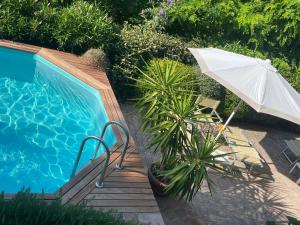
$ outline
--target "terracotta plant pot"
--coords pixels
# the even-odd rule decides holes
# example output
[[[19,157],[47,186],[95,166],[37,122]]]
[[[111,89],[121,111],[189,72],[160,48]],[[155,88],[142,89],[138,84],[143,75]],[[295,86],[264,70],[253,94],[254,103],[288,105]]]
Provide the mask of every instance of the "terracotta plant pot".
[[[151,164],[151,167],[148,168],[148,176],[150,184],[155,195],[163,197],[168,195],[165,190],[165,188],[167,185],[159,180],[153,173],[154,168],[154,164]]]

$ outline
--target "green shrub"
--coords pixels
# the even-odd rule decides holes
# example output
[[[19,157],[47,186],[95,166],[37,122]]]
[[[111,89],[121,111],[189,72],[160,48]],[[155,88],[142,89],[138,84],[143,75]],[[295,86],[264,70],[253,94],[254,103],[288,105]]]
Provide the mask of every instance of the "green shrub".
[[[98,211],[98,212],[91,209],[80,206],[73,206],[69,205],[65,206],[61,205],[59,201],[56,201],[49,203],[45,201],[38,199],[32,194],[28,192],[19,192],[13,199],[9,200],[4,200],[3,196],[0,196],[0,225],[14,225],[18,224],[27,225],[46,225],[50,224],[63,225],[111,225],[134,225],[135,223],[130,222],[126,222],[122,220],[120,216],[115,216],[109,213]]]
[[[135,17],[136,19],[143,8],[147,7],[147,6],[149,2],[148,0],[96,0],[97,3],[101,6],[103,6],[110,16],[112,16],[115,22],[122,23],[125,21],[134,20]]]
[[[71,51],[77,53],[81,53],[90,48],[106,48],[115,37],[115,33],[119,33],[117,27],[113,24],[111,19],[107,16],[105,12],[101,10],[93,4],[81,0],[75,1],[72,5],[58,4],[59,0],[46,1],[26,0],[2,0],[0,3],[0,38],[48,47]]]
[[[44,1],[26,0],[21,1],[19,0],[2,0],[0,3],[0,38],[29,43],[36,44],[40,44],[46,46],[55,46],[55,40],[53,34],[55,31],[58,18],[58,14],[56,9],[52,8],[50,4],[46,4]]]
[[[137,78],[140,73],[137,68],[142,68],[146,62],[154,58],[165,58],[178,60],[184,63],[195,63],[194,59],[186,47],[184,42],[178,38],[140,26],[128,26],[126,25],[121,32],[120,41],[107,52],[111,63],[112,67],[109,73],[110,78],[114,86],[114,88],[120,96],[127,97],[134,93],[134,89],[127,84],[132,84],[131,78]]]
[[[293,217],[287,216],[287,225],[300,225],[300,220],[297,220],[299,219]],[[276,222],[272,221],[268,221],[267,220],[266,225],[278,225]]]
[[[177,34],[190,37],[199,37],[207,40],[211,43],[217,42],[222,43],[229,41],[239,41],[247,46],[262,50],[273,57],[287,57],[288,61],[299,65],[300,61],[300,53],[298,50],[300,46],[300,1],[296,0],[274,0],[270,1],[260,0],[243,1],[239,0],[177,0],[175,6],[168,11],[167,15],[169,20],[167,30],[173,34]]]
[[[204,96],[221,100],[225,99],[224,98],[224,90],[223,86],[208,76],[199,72],[198,78],[198,82],[199,86],[200,94]]]
[[[210,39],[215,40],[221,37],[224,41],[224,36],[228,39],[235,37],[238,31],[236,22],[234,18],[238,15],[239,6],[239,1],[237,0],[179,0],[168,12],[169,23],[167,27],[169,32],[186,36],[195,36],[200,37],[206,39]]]
[[[116,33],[116,28],[111,19],[107,17],[107,15],[93,4],[81,0],[75,2],[68,7],[64,8],[60,11],[60,15],[56,32],[55,33],[55,38],[58,43],[58,47],[61,49],[70,51],[78,53],[78,52],[82,52],[90,48],[105,48],[108,44],[113,38],[114,31]]]
[[[237,18],[239,26],[242,32],[250,38],[250,42],[254,42],[256,46],[270,53],[275,56],[287,56],[290,60],[299,64],[300,58],[300,54],[298,50],[300,46],[300,1],[296,0],[277,0],[269,1],[258,0],[254,1],[249,1],[242,5],[239,15]]]

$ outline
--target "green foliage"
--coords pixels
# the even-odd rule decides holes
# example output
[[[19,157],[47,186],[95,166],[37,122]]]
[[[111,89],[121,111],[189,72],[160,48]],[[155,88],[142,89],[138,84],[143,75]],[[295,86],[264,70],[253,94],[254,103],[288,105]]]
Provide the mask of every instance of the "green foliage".
[[[204,96],[220,100],[224,100],[224,96],[225,90],[223,86],[208,76],[204,74],[201,73],[199,69],[198,72],[198,78],[199,94],[203,95]]]
[[[166,188],[167,192],[171,193],[182,198],[184,198],[190,202],[200,189],[205,180],[211,193],[213,185],[213,182],[210,178],[208,172],[209,169],[223,173],[225,171],[219,166],[224,165],[220,159],[229,154],[214,154],[214,152],[219,146],[216,141],[212,135],[208,133],[204,140],[200,135],[199,130],[195,129],[191,134],[191,142],[190,140],[188,151],[181,155],[181,158],[177,159],[175,163],[173,168],[162,172],[161,174],[169,178],[170,182]]]
[[[104,48],[108,46],[118,31],[110,18],[106,14],[93,4],[81,0],[75,1],[70,5],[63,4],[58,1],[15,0],[2,0],[0,3],[0,38],[49,47],[80,53],[90,48]]]
[[[0,3],[0,38],[4,39],[8,39],[18,41],[23,41],[29,43],[35,43],[42,44],[47,46],[51,46],[55,45],[55,41],[53,35],[55,31],[57,21],[58,17],[57,10],[51,7],[51,4],[43,1],[27,0],[2,0]]]
[[[190,103],[195,103],[196,98],[193,95],[193,90],[196,86],[195,72],[193,68],[175,61],[155,59],[149,63],[145,71],[140,71],[141,76],[137,81],[136,86],[140,92],[141,96],[138,100],[138,104],[137,105],[143,117],[142,128],[146,130],[153,134],[153,140],[150,146],[156,146],[156,149],[160,148],[163,152],[162,157],[162,163],[165,164],[173,158],[182,147],[178,144],[185,141],[181,123],[186,123],[179,117],[175,127],[173,120],[177,120],[175,112],[179,109],[181,116],[192,118],[193,110],[189,107],[195,108],[196,104],[187,104]],[[185,96],[185,98],[180,100],[175,99],[175,96]],[[168,112],[160,113],[168,107]],[[164,124],[164,129],[159,125]]]
[[[115,43],[109,51],[108,54],[112,67],[109,73],[110,78],[119,96],[127,97],[133,94],[134,90],[127,85],[133,83],[131,78],[138,78],[140,74],[139,70],[136,68],[142,68],[146,64],[143,62],[156,58],[165,58],[174,59],[186,63],[191,63],[195,60],[186,47],[184,42],[179,39],[160,32],[159,32],[139,26],[125,26],[122,30],[119,43]]]
[[[131,21],[137,20],[136,19],[143,8],[146,8],[149,2],[148,0],[96,0],[96,1],[99,5],[104,7],[107,12],[110,14],[117,23],[122,23],[126,21],[132,20]],[[93,3],[94,1],[89,0]]]
[[[167,186],[166,191],[179,197],[190,201],[201,188],[203,181],[207,182],[211,191],[212,183],[207,173],[207,168],[219,171],[223,171],[219,165],[223,163],[217,159],[226,155],[212,155],[217,146],[215,140],[209,133],[204,140],[200,135],[200,131],[194,126],[200,118],[209,115],[201,114],[195,114],[197,108],[195,91],[197,88],[197,81],[192,67],[186,66],[177,62],[165,60],[153,60],[141,75],[136,84],[141,94],[137,104],[142,116],[142,128],[150,134],[151,140],[150,147],[155,147],[156,150],[160,150],[161,156],[160,171],[154,171],[161,177],[165,177],[169,181]]]
[[[175,6],[171,8],[168,12],[169,21],[168,31],[172,33],[181,34],[187,36],[191,36],[196,35],[202,38],[215,40],[215,39],[226,36],[230,40],[236,33],[236,22],[234,19],[238,14],[239,5],[239,1],[235,0],[191,0],[178,0]]]
[[[120,218],[122,217],[112,215],[112,214],[99,211],[99,212],[93,210],[82,206],[64,206],[58,201],[54,201],[50,203],[37,198],[32,194],[28,192],[19,192],[13,199],[9,200],[4,200],[3,196],[0,196],[0,225],[14,225],[18,224],[27,225],[46,225],[50,224],[63,225],[113,225],[133,225],[136,223],[126,222]]]
[[[267,52],[270,56],[281,57],[287,57],[289,61],[299,65],[300,59],[299,47],[300,43],[300,0],[274,0],[270,1],[260,0],[243,1],[239,0],[177,0],[175,6],[168,11],[169,22],[167,27],[169,32],[192,37],[196,36],[207,40],[211,43],[217,42],[224,43],[224,40],[229,41],[238,41],[251,47]]]
[[[165,29],[167,25],[168,19],[168,15],[167,17],[166,12],[174,6],[174,1],[172,0],[168,0],[170,1],[164,1],[159,4],[156,3],[158,2],[152,2],[152,6],[148,8],[142,10],[140,14],[143,19],[144,26],[145,26],[154,30],[163,31],[165,31]]]
[[[60,49],[67,50],[74,52],[81,52],[90,48],[97,48],[95,47],[105,48],[109,41],[113,39],[113,34],[116,30],[114,25],[107,15],[93,4],[81,0],[74,2],[71,6],[64,8],[60,11],[60,16],[55,33],[55,37],[58,43],[58,46]]]
[[[300,54],[298,50],[300,46],[300,1],[296,0],[274,0],[267,3],[267,4],[263,1],[260,2],[261,8],[260,14],[263,19],[260,23],[255,24],[254,29],[257,27],[262,27],[261,32],[258,28],[255,32],[250,33],[252,39],[257,38],[255,39],[261,40],[257,45],[263,49],[267,51],[271,52],[272,55],[277,56],[283,55],[287,56],[295,62],[299,64],[300,58]],[[276,52],[282,53],[277,55]],[[245,25],[241,23],[241,26]]]
[[[297,219],[293,217],[287,216],[288,221],[288,225],[300,225],[300,220]],[[273,221],[268,221],[267,220],[266,225],[277,225],[277,223]]]

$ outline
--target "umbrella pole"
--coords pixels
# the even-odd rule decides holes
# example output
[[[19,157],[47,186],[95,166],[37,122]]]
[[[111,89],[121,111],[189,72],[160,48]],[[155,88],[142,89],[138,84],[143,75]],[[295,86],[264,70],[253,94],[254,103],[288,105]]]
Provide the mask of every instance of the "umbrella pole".
[[[241,99],[240,101],[231,114],[225,123],[219,131],[218,136],[217,134],[216,140],[219,138],[222,133],[226,128],[231,120],[239,109],[243,101]]]

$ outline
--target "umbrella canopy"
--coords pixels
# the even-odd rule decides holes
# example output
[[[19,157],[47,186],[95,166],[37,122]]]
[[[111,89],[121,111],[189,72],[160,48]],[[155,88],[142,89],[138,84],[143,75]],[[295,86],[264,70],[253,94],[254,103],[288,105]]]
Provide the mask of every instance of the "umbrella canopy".
[[[193,48],[189,49],[196,59],[201,69],[202,73],[206,74],[231,91],[258,112],[260,112],[276,116],[290,121],[295,123],[300,124],[300,95],[277,71],[271,64],[271,60],[264,60],[250,57],[222,50],[214,48]]]

